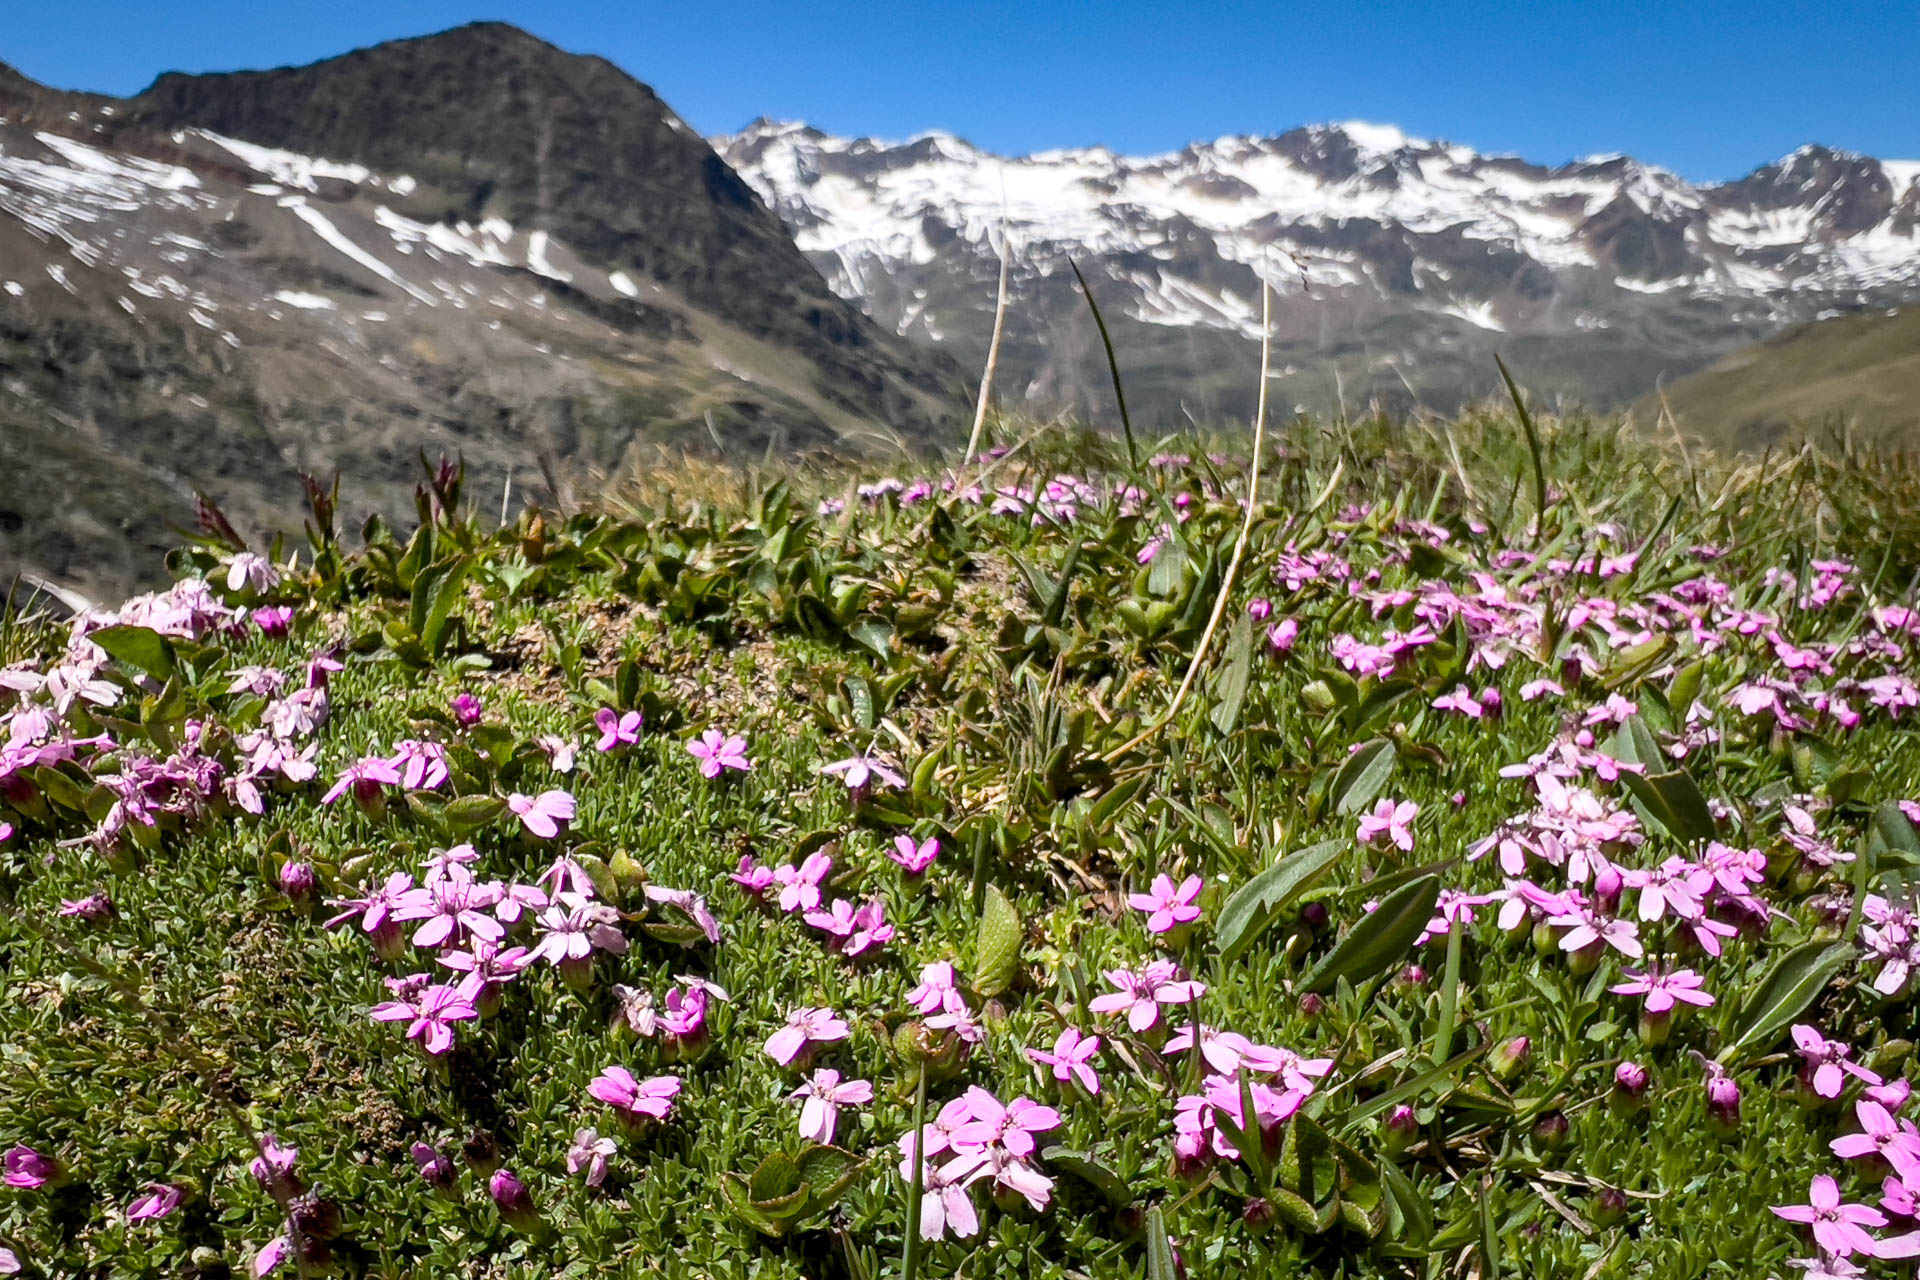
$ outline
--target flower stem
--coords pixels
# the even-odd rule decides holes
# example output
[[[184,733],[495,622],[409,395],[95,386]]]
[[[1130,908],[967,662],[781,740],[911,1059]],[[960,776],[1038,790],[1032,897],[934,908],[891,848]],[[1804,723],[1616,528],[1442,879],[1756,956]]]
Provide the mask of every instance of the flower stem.
[[[907,1191],[907,1207],[901,1268],[901,1280],[916,1280],[919,1267],[922,1243],[919,1228],[921,1205],[924,1191],[922,1176],[925,1160],[923,1149],[927,1102],[928,1082],[926,1067],[923,1062],[918,1069],[913,1116],[913,1145]]]

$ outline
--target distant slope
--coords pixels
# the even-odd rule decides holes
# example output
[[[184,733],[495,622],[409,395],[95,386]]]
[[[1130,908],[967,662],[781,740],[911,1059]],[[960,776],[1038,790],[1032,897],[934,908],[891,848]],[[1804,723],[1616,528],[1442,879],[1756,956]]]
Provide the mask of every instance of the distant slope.
[[[1838,316],[1812,323],[1734,352],[1708,368],[1669,384],[1664,393],[1678,423],[1691,434],[1729,448],[1755,448],[1810,434],[1817,437],[1846,422],[1858,437],[1920,448],[1920,305]],[[1661,407],[1657,395],[1636,404],[1634,418],[1645,423],[1657,420]]]
[[[571,55],[503,24],[480,24],[293,69],[200,76],[167,75],[132,100],[62,93],[0,67],[0,584],[23,567],[108,595],[155,575],[197,488],[214,495],[245,529],[297,528],[298,474],[343,472],[353,510],[409,511],[419,450],[465,456],[478,494],[541,491],[546,472],[618,467],[635,443],[666,441],[752,453],[948,440],[964,424],[965,378],[947,356],[883,330],[832,291],[756,194],[649,89],[601,59]]]

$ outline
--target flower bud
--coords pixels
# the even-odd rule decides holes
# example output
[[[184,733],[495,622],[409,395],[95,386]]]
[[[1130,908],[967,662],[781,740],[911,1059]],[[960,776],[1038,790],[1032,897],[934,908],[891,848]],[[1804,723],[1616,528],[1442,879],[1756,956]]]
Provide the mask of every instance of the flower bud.
[[[1534,1140],[1546,1146],[1558,1146],[1566,1140],[1570,1129],[1570,1122],[1563,1111],[1556,1109],[1543,1114],[1536,1122],[1533,1129]]]
[[[1310,992],[1305,994],[1300,998],[1299,1007],[1302,1014],[1309,1018],[1316,1018],[1325,1010],[1325,1001],[1319,994]]]
[[[569,956],[559,961],[556,967],[561,978],[567,987],[577,992],[588,990],[591,986],[593,973],[593,958],[590,954],[584,957]]]
[[[1521,1035],[1496,1048],[1491,1056],[1491,1069],[1496,1078],[1504,1082],[1513,1080],[1527,1064],[1530,1057],[1530,1039]]]
[[[456,724],[462,728],[470,728],[478,724],[482,717],[482,706],[478,699],[470,693],[462,691],[452,699],[451,708]]]
[[[1302,906],[1300,914],[1302,923],[1316,934],[1322,931],[1327,927],[1330,917],[1327,906],[1323,902],[1311,901]]]
[[[1736,1130],[1740,1120],[1740,1092],[1736,1082],[1729,1076],[1716,1074],[1709,1076],[1705,1084],[1707,1118],[1710,1129],[1724,1136]]]
[[[289,861],[280,868],[278,878],[280,888],[296,906],[309,907],[317,900],[319,885],[317,873],[311,865],[302,861]]]
[[[1411,1146],[1420,1128],[1413,1109],[1403,1104],[1393,1108],[1383,1123],[1383,1147],[1386,1154],[1391,1157],[1397,1156]]]
[[[462,1156],[467,1164],[477,1175],[486,1176],[499,1169],[502,1163],[497,1140],[488,1131],[476,1129],[462,1144]]]
[[[1609,1096],[1609,1104],[1616,1114],[1627,1115],[1636,1113],[1645,1107],[1645,1096],[1649,1081],[1648,1073],[1644,1067],[1634,1062],[1626,1061],[1617,1066],[1614,1074],[1613,1087]]]
[[[1590,1216],[1596,1225],[1612,1226],[1625,1219],[1628,1207],[1627,1197],[1619,1189],[1606,1187],[1598,1191],[1590,1201]]]
[[[289,1219],[299,1234],[319,1240],[331,1240],[339,1234],[343,1225],[342,1215],[338,1202],[313,1192],[295,1198],[288,1207]]]
[[[1606,915],[1612,915],[1617,913],[1624,886],[1624,878],[1620,869],[1608,862],[1596,872],[1593,879],[1594,907],[1597,912]]]
[[[116,912],[110,896],[105,891],[98,891],[81,900],[62,900],[60,915],[71,917],[91,925],[99,925],[107,923],[114,919]]]
[[[410,946],[401,925],[388,916],[369,935],[369,940],[375,954],[380,960],[390,963],[398,962],[409,954]]]
[[[1243,1225],[1254,1234],[1264,1234],[1270,1229],[1276,1214],[1271,1202],[1262,1197],[1254,1196],[1248,1198],[1243,1205],[1241,1215]]]
[[[495,1171],[489,1180],[488,1190],[504,1221],[515,1229],[524,1230],[536,1224],[539,1216],[529,1191],[513,1172],[504,1167]]]
[[[1543,958],[1550,958],[1559,953],[1559,941],[1562,931],[1545,920],[1540,920],[1534,925],[1531,940],[1535,954]]]
[[[1426,983],[1428,975],[1424,967],[1416,963],[1406,966],[1399,975],[1399,983],[1406,987],[1420,987]]]
[[[411,1153],[422,1179],[433,1189],[445,1193],[453,1191],[457,1178],[457,1173],[451,1161],[436,1149],[423,1143],[415,1142],[411,1148]]]

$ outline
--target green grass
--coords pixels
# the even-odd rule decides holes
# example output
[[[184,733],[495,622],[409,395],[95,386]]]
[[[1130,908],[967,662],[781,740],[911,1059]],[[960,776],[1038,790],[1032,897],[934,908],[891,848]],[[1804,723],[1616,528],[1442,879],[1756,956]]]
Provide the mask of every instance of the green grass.
[[[907,1195],[893,1141],[909,1128],[916,1070],[891,1045],[921,965],[944,958],[978,975],[975,866],[1014,903],[1023,927],[1013,987],[984,1005],[987,1037],[953,1076],[931,1080],[933,1109],[971,1083],[1061,1106],[1051,1208],[1001,1210],[979,1189],[982,1235],[928,1244],[919,1276],[1147,1277],[1147,1211],[1162,1215],[1191,1275],[1757,1276],[1807,1249],[1765,1206],[1803,1201],[1813,1173],[1848,1174],[1825,1149],[1842,1115],[1798,1101],[1784,1031],[1735,1054],[1726,1047],[1741,1002],[1795,943],[1840,932],[1813,900],[1845,879],[1768,888],[1784,918],[1700,967],[1720,1003],[1643,1046],[1611,957],[1590,977],[1494,929],[1492,906],[1463,937],[1458,992],[1442,991],[1447,943],[1394,952],[1313,1004],[1299,986],[1388,877],[1439,859],[1447,887],[1498,890],[1496,861],[1465,862],[1466,847],[1532,805],[1525,782],[1498,777],[1618,689],[1660,730],[1697,656],[1684,630],[1663,650],[1612,649],[1566,620],[1578,600],[1637,601],[1702,573],[1689,545],[1729,549],[1711,568],[1748,607],[1782,608],[1766,568],[1850,557],[1862,594],[1781,617],[1801,646],[1858,635],[1865,591],[1900,601],[1920,561],[1906,528],[1916,481],[1896,468],[1809,457],[1740,468],[1669,457],[1595,424],[1546,424],[1542,513],[1518,425],[1490,417],[1398,439],[1381,424],[1298,425],[1279,441],[1241,582],[1195,694],[1163,732],[1125,750],[1180,684],[1238,526],[1242,463],[1207,461],[1208,441],[1175,442],[1195,463],[1145,471],[1146,516],[1086,503],[1070,527],[891,499],[815,519],[814,502],[848,489],[846,475],[796,477],[797,499],[741,476],[692,470],[629,488],[619,516],[527,517],[497,534],[456,518],[404,543],[376,528],[372,550],[308,549],[281,595],[299,609],[292,645],[253,639],[178,645],[166,694],[115,711],[132,750],[178,733],[186,716],[243,729],[260,708],[225,690],[241,664],[299,669],[312,647],[345,640],[314,784],[271,796],[262,820],[223,808],[141,846],[90,848],[86,809],[15,800],[17,835],[0,848],[0,1140],[58,1153],[73,1177],[60,1191],[0,1191],[0,1237],[44,1275],[235,1275],[286,1224],[246,1169],[254,1129],[299,1147],[299,1173],[345,1212],[331,1265],[349,1275],[818,1277],[898,1275]],[[311,861],[331,895],[416,865],[451,836],[436,810],[394,797],[380,817],[318,799],[340,767],[407,736],[461,740],[443,710],[461,689],[482,699],[492,746],[457,755],[462,794],[571,789],[580,813],[560,845],[707,895],[725,941],[684,950],[627,924],[632,950],[576,993],[539,968],[441,1061],[366,1015],[398,968],[380,965],[355,929],[328,932],[276,888],[279,861]],[[1260,1173],[1229,1162],[1185,1172],[1171,1162],[1174,1098],[1194,1084],[1192,1065],[1084,1010],[1107,968],[1144,964],[1156,947],[1123,898],[1161,872],[1204,875],[1203,920],[1175,954],[1205,983],[1204,1021],[1337,1063],[1291,1140],[1330,1132],[1370,1168],[1397,1161],[1414,1202],[1317,1232],[1244,1221]],[[1863,854],[1890,801],[1920,796],[1920,751],[1906,725],[1876,712],[1849,734],[1824,721],[1792,734],[1732,715],[1681,768],[1733,814],[1721,838],[1773,850],[1782,798],[1820,795],[1822,832]],[[1559,645],[1465,677],[1504,692],[1505,715],[1483,723],[1431,710],[1466,658],[1443,635],[1392,681],[1344,681],[1326,643],[1413,625],[1404,607],[1376,620],[1341,588],[1277,586],[1267,572],[1286,545],[1336,551],[1384,590],[1442,580],[1468,593],[1478,571],[1541,588]],[[761,1048],[791,1007],[837,1008],[855,1031],[822,1059],[877,1086],[875,1105],[843,1114],[839,1142],[867,1160],[838,1206],[783,1240],[768,1240],[728,1213],[720,1179],[799,1147],[795,1083]],[[899,933],[875,959],[837,960],[799,920],[753,906],[726,878],[744,851],[772,863],[833,840],[842,896],[880,895]],[[707,1054],[687,1064],[612,1032],[614,982],[662,992],[688,972],[726,987]],[[1232,892],[1284,855],[1331,839],[1347,846],[1327,874],[1226,961],[1215,927]],[[1420,803],[1415,852],[1357,847],[1334,781],[1355,744],[1396,744],[1382,795]],[[506,1227],[471,1170],[443,1197],[414,1174],[411,1142],[452,1150],[477,1129],[491,1134],[542,1210],[537,1229]],[[1801,1016],[1856,1043],[1889,1076],[1908,1070],[1910,1005],[1876,999],[1852,965]],[[643,1138],[624,1135],[585,1085],[613,1063],[685,1079],[672,1119]],[[1069,1025],[1106,1036],[1099,1101],[1060,1094],[1021,1054]],[[1042,436],[994,477],[1125,477],[1124,458],[1092,437]],[[484,877],[532,879],[554,854],[503,818],[472,831]],[[869,747],[891,753],[913,785],[857,805],[819,766]],[[1643,556],[1631,576],[1488,569],[1499,548]],[[1741,640],[1701,659],[1698,696],[1710,707],[1773,663],[1762,642]],[[1695,1051],[1725,1056],[1745,1095],[1737,1132],[1710,1136]],[[704,781],[683,740],[712,725],[750,737],[751,773]],[[590,715],[608,701],[648,708],[647,737],[626,757],[596,755]],[[595,1191],[564,1171],[573,1131],[591,1124],[620,1141],[609,1184]],[[1426,1145],[1390,1159],[1372,1100],[1403,1084]],[[1650,1116],[1622,1119],[1605,1105],[1614,1064],[1629,1057],[1652,1071]],[[883,850],[903,830],[944,843],[924,886],[903,882]],[[444,632],[417,624],[432,603],[420,569],[456,561],[467,573]],[[1258,595],[1303,627],[1293,653],[1273,658],[1244,609]],[[54,654],[64,635],[27,619],[0,633],[0,663]],[[190,1191],[171,1217],[128,1227],[120,1211],[155,1180]],[[552,732],[582,741],[577,771],[555,776],[529,744]],[[1486,1049],[1524,1034],[1533,1054],[1510,1082],[1488,1074]],[[112,894],[116,918],[90,927],[56,909],[97,889]],[[1568,699],[1523,702],[1518,686],[1545,674],[1567,678]],[[1135,554],[1163,519],[1174,535],[1150,567]],[[1597,670],[1572,680],[1560,659],[1584,642]],[[1463,1063],[1430,1072],[1443,1022]],[[1656,830],[1632,866],[1684,850]],[[1597,1212],[1604,1187],[1630,1194],[1624,1220]],[[1897,875],[1902,855],[1881,838],[1874,875]],[[203,544],[177,566],[209,572],[220,554]],[[1331,915],[1317,934],[1299,915],[1310,899]],[[1568,1117],[1564,1140],[1536,1132],[1547,1113]]]

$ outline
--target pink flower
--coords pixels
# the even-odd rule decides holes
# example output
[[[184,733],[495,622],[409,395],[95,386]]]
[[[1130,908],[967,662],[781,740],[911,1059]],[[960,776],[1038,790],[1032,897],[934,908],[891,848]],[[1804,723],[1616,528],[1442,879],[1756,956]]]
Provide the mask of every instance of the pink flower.
[[[1287,618],[1269,628],[1267,632],[1267,639],[1272,650],[1276,655],[1288,653],[1295,647],[1301,627],[1295,618]]]
[[[1063,1122],[1058,1110],[1022,1097],[1004,1105],[989,1092],[977,1086],[971,1086],[964,1095],[972,1119],[954,1130],[952,1140],[956,1148],[964,1153],[970,1148],[998,1147],[1021,1159],[1031,1158],[1037,1148],[1033,1135],[1051,1131]]]
[[[775,869],[757,863],[751,854],[741,856],[736,872],[730,873],[730,878],[748,894],[757,898],[775,883]]]
[[[1678,1001],[1700,1007],[1714,1005],[1714,998],[1700,989],[1703,984],[1702,978],[1690,969],[1680,969],[1664,974],[1657,971],[1642,972],[1627,967],[1623,973],[1630,980],[1607,988],[1612,994],[1644,996],[1644,1010],[1651,1015],[1668,1014]]]
[[[865,753],[822,766],[820,773],[840,776],[849,790],[858,791],[866,789],[876,779],[895,789],[904,788],[907,780],[882,761]]]
[[[252,611],[252,621],[267,638],[278,639],[283,638],[288,634],[294,613],[293,609],[287,606],[258,607]]]
[[[1077,1029],[1069,1027],[1058,1035],[1051,1052],[1030,1047],[1024,1050],[1026,1056],[1035,1063],[1051,1066],[1053,1078],[1060,1083],[1076,1079],[1091,1095],[1100,1093],[1100,1081],[1092,1063],[1101,1046],[1101,1038],[1097,1036],[1083,1036]]]
[[[1829,1099],[1838,1098],[1844,1089],[1844,1075],[1851,1074],[1872,1086],[1884,1083],[1877,1074],[1848,1060],[1853,1049],[1842,1042],[1826,1040],[1815,1027],[1796,1023],[1791,1029],[1793,1039],[1805,1062],[1803,1070],[1811,1073],[1809,1083],[1818,1096]]]
[[[907,993],[906,999],[908,1004],[923,1015],[955,1007],[964,1009],[965,1001],[959,990],[953,965],[949,962],[934,962],[921,969],[919,985]]]
[[[1372,811],[1361,816],[1355,836],[1361,844],[1377,844],[1383,835],[1403,851],[1412,851],[1416,840],[1410,825],[1419,812],[1418,804],[1411,801],[1394,802],[1388,799],[1381,799]]]
[[[23,1189],[36,1189],[57,1178],[60,1172],[60,1165],[56,1159],[24,1145],[16,1145],[6,1151],[4,1157],[4,1181],[6,1185]]]
[[[462,691],[451,700],[450,707],[457,725],[462,728],[471,728],[480,722],[483,713],[482,704],[471,692]]]
[[[1843,1136],[1832,1141],[1829,1148],[1843,1159],[1882,1158],[1903,1179],[1920,1179],[1920,1133],[1910,1124],[1897,1123],[1885,1107],[1874,1101],[1863,1099],[1856,1103],[1856,1115],[1863,1132]]]
[[[831,855],[817,851],[811,854],[799,865],[783,864],[774,868],[773,879],[782,886],[779,901],[781,909],[789,913],[817,908],[821,902],[820,888],[833,868]]]
[[[1431,706],[1437,710],[1455,712],[1476,720],[1483,718],[1487,709],[1482,701],[1475,699],[1466,685],[1457,685],[1451,693],[1441,695],[1432,701]]]
[[[374,1006],[369,1015],[376,1021],[410,1023],[405,1037],[422,1039],[427,1052],[433,1055],[444,1054],[454,1044],[453,1022],[478,1018],[478,1010],[453,986],[442,984],[427,985],[413,1000],[397,999]]]
[[[1842,1203],[1836,1181],[1825,1174],[1812,1178],[1808,1203],[1804,1205],[1774,1206],[1771,1211],[1784,1220],[1811,1225],[1816,1245],[1838,1258],[1849,1258],[1857,1253],[1875,1257],[1875,1241],[1863,1228],[1885,1226],[1888,1219],[1879,1211],[1864,1205]]]
[[[703,896],[691,890],[649,884],[644,891],[648,901],[674,907],[687,915],[700,930],[709,943],[717,946],[721,940],[720,928]]]
[[[517,792],[508,796],[508,808],[521,819],[522,825],[529,834],[542,839],[554,839],[558,834],[561,826],[572,821],[576,815],[575,798],[566,790],[550,789],[533,798]]]
[[[740,735],[724,735],[720,730],[708,728],[699,740],[687,742],[687,751],[700,762],[700,774],[709,779],[718,778],[725,768],[743,772],[751,770],[752,762],[745,754],[747,743],[745,737]]]
[[[183,1194],[180,1188],[164,1184],[148,1184],[145,1194],[135,1199],[127,1208],[127,1218],[129,1223],[161,1219],[172,1213],[182,1200]]]
[[[1153,934],[1164,934],[1198,919],[1201,913],[1197,900],[1204,886],[1204,880],[1198,875],[1188,876],[1177,888],[1168,875],[1160,874],[1153,880],[1148,893],[1130,895],[1128,899],[1130,907],[1149,914],[1147,927]]]
[[[850,1026],[829,1008],[803,1007],[790,1012],[786,1025],[772,1035],[765,1044],[765,1051],[783,1065],[792,1065],[814,1044],[842,1041],[850,1036]]]
[[[626,1068],[615,1065],[607,1068],[590,1082],[587,1089],[590,1096],[613,1107],[622,1120],[632,1124],[646,1120],[663,1121],[669,1117],[673,1101],[683,1086],[677,1077],[665,1076],[639,1081]]]
[[[390,761],[381,757],[368,756],[350,765],[341,773],[334,786],[322,796],[322,804],[332,804],[350,791],[356,804],[364,808],[369,807],[379,800],[381,786],[401,784],[402,776]]]
[[[594,722],[601,735],[596,745],[597,750],[603,753],[638,744],[643,722],[642,712],[632,709],[623,714],[610,707],[603,707],[595,713]]]
[[[932,837],[923,842],[917,844],[911,836],[903,834],[895,838],[892,849],[888,850],[887,856],[898,864],[910,875],[922,875],[934,862],[940,851],[940,844],[937,837]]]
[[[839,1072],[831,1068],[822,1068],[815,1071],[801,1087],[789,1095],[789,1099],[803,1102],[799,1123],[799,1135],[807,1141],[826,1144],[833,1142],[840,1107],[869,1104],[874,1098],[873,1084],[865,1080],[843,1081]]]
[[[828,911],[809,911],[805,916],[806,923],[833,936],[836,949],[846,956],[856,956],[869,949],[883,945],[894,936],[895,929],[884,920],[884,904],[875,897],[857,909],[845,899],[835,900]]]
[[[608,1162],[618,1149],[612,1139],[602,1137],[591,1127],[577,1130],[567,1153],[567,1169],[571,1175],[586,1169],[585,1183],[590,1187],[599,1187],[604,1181],[608,1171]]]
[[[1153,961],[1138,973],[1119,969],[1104,972],[1107,981],[1117,988],[1116,992],[1100,995],[1089,1001],[1088,1008],[1095,1013],[1126,1013],[1130,1028],[1139,1034],[1158,1023],[1160,1004],[1182,1004],[1197,1000],[1205,991],[1205,984],[1185,979],[1178,966],[1169,961]]]

